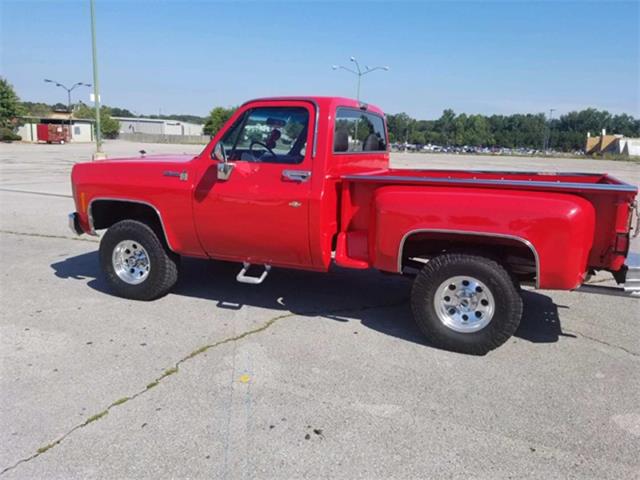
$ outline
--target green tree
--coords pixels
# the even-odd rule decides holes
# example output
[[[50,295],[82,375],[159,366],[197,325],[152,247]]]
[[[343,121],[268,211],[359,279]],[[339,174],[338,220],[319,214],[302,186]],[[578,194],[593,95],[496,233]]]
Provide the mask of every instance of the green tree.
[[[464,144],[475,146],[488,146],[493,144],[493,139],[490,128],[489,120],[484,115],[472,115],[468,117],[466,125],[466,132]]]
[[[389,133],[389,140],[392,142],[396,142],[403,143],[409,139],[410,133],[410,125],[414,120],[406,113],[402,112],[394,115],[387,115],[387,126]]]
[[[111,109],[105,106],[100,108],[101,133],[104,138],[117,138],[120,126],[119,122],[111,117]],[[96,116],[94,107],[90,107],[83,103],[81,103],[76,108],[74,112],[74,117],[82,119],[90,119],[94,120]]]
[[[445,109],[441,116],[435,123],[434,127],[440,134],[442,142],[446,145],[450,145],[453,141],[455,115],[454,111],[450,109]]]
[[[24,114],[24,110],[16,93],[12,85],[4,78],[0,76],[0,127],[3,128],[12,129],[17,125],[20,116]]]
[[[12,85],[4,78],[0,76],[0,141],[13,141],[22,139],[15,132],[16,126],[20,124],[20,116],[24,114],[24,110],[20,101]]]
[[[129,110],[125,108],[114,107],[110,107],[111,113],[112,116],[121,117],[138,117],[134,113]]]
[[[37,117],[44,117],[49,116],[52,112],[51,106],[45,103],[39,102],[28,102],[24,101],[26,102],[21,102],[26,115]]]
[[[205,123],[203,130],[205,135],[214,136],[232,116],[236,109],[235,107],[233,108],[215,107],[211,112]]]

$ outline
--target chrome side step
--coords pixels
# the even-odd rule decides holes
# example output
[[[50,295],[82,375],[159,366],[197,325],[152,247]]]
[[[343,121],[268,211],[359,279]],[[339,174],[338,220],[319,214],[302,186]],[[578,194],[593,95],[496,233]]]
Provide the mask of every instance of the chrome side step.
[[[271,270],[271,266],[267,264],[264,265],[264,270],[260,276],[258,277],[247,275],[247,272],[251,266],[251,264],[247,262],[243,262],[243,267],[236,277],[236,280],[241,283],[251,284],[255,285],[260,284],[265,280]]]
[[[640,293],[640,266],[629,266],[626,275],[624,286],[624,290],[628,292],[635,293]]]
[[[635,266],[628,266],[624,277],[625,283],[619,286],[612,286],[589,284],[584,284],[577,289],[576,291],[616,296],[620,296],[636,298],[640,298],[640,266],[633,265]]]
[[[640,290],[626,290],[625,287],[619,286],[607,286],[603,285],[583,284],[578,288],[572,291],[585,293],[589,293],[613,296],[627,297],[636,298],[640,298]]]

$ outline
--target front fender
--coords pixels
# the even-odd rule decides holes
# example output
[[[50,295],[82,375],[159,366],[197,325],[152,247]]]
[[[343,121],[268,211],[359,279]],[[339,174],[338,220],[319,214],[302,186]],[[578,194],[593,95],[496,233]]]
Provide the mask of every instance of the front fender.
[[[384,271],[400,271],[403,242],[414,232],[450,232],[457,235],[464,234],[480,235],[490,243],[491,236],[512,238],[521,241],[532,249],[537,258],[537,287],[551,289],[574,289],[582,283],[587,267],[587,263],[594,236],[595,212],[591,203],[581,197],[565,193],[445,187],[405,187],[391,186],[379,189],[375,195],[373,204],[374,227],[371,232],[370,245],[373,244],[373,266]]]

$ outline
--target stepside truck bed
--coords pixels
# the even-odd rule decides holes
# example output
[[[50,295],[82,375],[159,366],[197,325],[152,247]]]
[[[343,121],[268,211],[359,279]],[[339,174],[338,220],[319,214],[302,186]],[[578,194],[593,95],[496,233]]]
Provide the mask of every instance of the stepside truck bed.
[[[372,231],[372,222],[380,222],[378,214],[372,214],[354,206],[367,204],[374,205],[382,192],[401,187],[407,192],[412,192],[417,202],[424,201],[430,193],[439,198],[438,203],[430,204],[420,211],[420,206],[415,206],[416,218],[422,214],[421,223],[427,227],[432,223],[435,231],[442,223],[468,232],[491,233],[500,233],[501,228],[506,233],[521,232],[522,238],[527,241],[527,231],[533,230],[534,225],[526,225],[529,221],[536,222],[535,229],[548,229],[549,237],[553,236],[554,223],[552,218],[545,227],[539,226],[544,219],[528,219],[524,211],[521,219],[508,218],[508,224],[499,225],[500,212],[492,221],[490,205],[497,206],[504,202],[525,203],[531,198],[537,198],[543,193],[556,199],[581,197],[592,206],[594,220],[593,237],[588,244],[578,245],[578,240],[563,247],[588,248],[588,261],[585,269],[606,269],[614,272],[623,268],[629,244],[629,230],[630,214],[637,188],[606,174],[440,170],[408,170],[387,169],[343,175],[343,230],[349,240],[351,257],[362,260],[368,258],[371,264],[382,266],[379,259],[371,258],[368,252],[379,250],[379,246],[375,246],[361,238],[365,231]],[[443,202],[465,202],[464,196],[468,199],[464,209],[464,215],[455,216],[448,213],[446,220],[438,217],[440,211],[449,212],[452,205]],[[488,197],[495,197],[494,204],[488,203]],[[394,228],[403,229],[402,224],[395,224]],[[569,209],[565,215],[572,215],[573,210]]]

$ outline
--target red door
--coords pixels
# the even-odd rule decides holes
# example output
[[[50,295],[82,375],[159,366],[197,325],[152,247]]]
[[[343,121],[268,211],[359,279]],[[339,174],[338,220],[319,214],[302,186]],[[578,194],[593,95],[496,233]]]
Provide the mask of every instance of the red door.
[[[195,187],[194,210],[197,231],[204,249],[210,257],[277,265],[302,267],[311,265],[308,225],[312,162],[310,150],[313,108],[304,102],[262,102],[249,105],[219,138],[224,144],[228,161],[235,166],[227,180],[217,179],[217,161],[206,158],[200,158],[205,165]]]
[[[49,140],[49,125],[47,124],[38,124],[37,127],[37,140],[40,141],[48,142]]]

